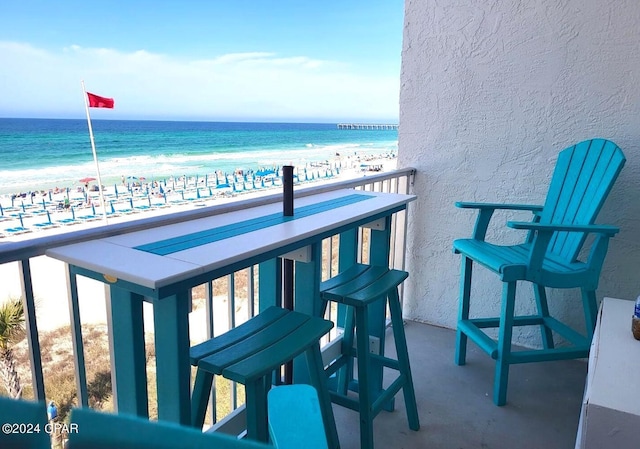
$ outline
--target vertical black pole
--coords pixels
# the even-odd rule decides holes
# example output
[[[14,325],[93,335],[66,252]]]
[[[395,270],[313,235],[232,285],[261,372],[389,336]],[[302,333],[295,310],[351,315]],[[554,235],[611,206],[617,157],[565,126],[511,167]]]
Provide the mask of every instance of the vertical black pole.
[[[283,216],[293,216],[294,214],[293,182],[293,174],[294,166],[283,166]]]
[[[283,307],[289,310],[293,310],[294,304],[294,270],[293,260],[287,259],[283,259]],[[293,178],[293,166],[283,166],[283,216],[288,217],[294,215]],[[284,380],[284,384],[292,384],[293,378],[293,362],[291,361],[285,365]]]

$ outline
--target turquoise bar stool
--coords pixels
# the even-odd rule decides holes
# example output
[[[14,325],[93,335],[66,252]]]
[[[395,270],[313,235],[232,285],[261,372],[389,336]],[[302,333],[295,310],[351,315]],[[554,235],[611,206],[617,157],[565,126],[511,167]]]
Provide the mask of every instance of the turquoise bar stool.
[[[247,437],[264,442],[269,442],[268,412],[267,395],[272,385],[275,372],[279,378],[280,367],[287,362],[304,353],[306,358],[310,382],[316,389],[319,399],[325,435],[330,448],[339,448],[339,444],[326,377],[320,351],[319,341],[333,326],[333,322],[277,307],[270,307],[241,325],[221,335],[191,348],[190,352],[191,364],[198,367],[192,394],[192,426],[202,428],[214,374],[245,385],[247,424]]]
[[[398,286],[409,276],[406,272],[385,267],[357,264],[321,284],[321,295],[325,310],[329,300],[347,306],[341,355],[326,368],[327,375],[338,373],[336,377],[337,383],[335,391],[330,391],[331,400],[335,403],[358,412],[360,416],[360,428],[361,448],[367,449],[373,448],[373,419],[402,388],[404,396],[409,428],[417,431],[420,427],[399,299]],[[372,354],[369,349],[369,305],[378,301],[385,301],[390,311],[397,356],[397,360],[386,357],[382,354]],[[388,388],[380,390],[371,384],[370,367],[378,365],[393,369],[398,372],[398,376]],[[357,360],[357,383],[351,381],[354,360]],[[358,392],[357,399],[346,395],[349,388]],[[355,333],[356,348],[352,347]]]

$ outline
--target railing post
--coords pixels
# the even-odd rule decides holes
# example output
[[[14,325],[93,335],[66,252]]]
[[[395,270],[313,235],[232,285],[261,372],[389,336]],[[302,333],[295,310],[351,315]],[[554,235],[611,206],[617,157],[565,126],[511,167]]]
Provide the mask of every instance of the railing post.
[[[29,355],[34,393],[34,396],[37,401],[45,402],[46,400],[41,359],[41,352],[38,335],[34,296],[31,276],[30,263],[29,259],[21,259],[19,265],[22,288],[26,328],[26,334],[29,350]]]
[[[72,344],[74,355],[74,366],[76,378],[78,401],[82,407],[88,407],[88,400],[87,383],[82,336],[80,315],[78,299],[77,282],[76,274],[71,272],[69,265],[65,263],[65,274],[67,281],[67,287],[71,325]]]

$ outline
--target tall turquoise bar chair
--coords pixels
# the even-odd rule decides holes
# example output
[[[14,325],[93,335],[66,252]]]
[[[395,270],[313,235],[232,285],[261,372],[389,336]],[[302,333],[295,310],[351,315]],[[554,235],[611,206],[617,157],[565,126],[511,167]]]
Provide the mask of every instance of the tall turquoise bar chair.
[[[468,337],[492,358],[496,360],[493,399],[496,405],[504,405],[506,401],[509,370],[511,364],[579,358],[587,357],[595,325],[597,310],[596,291],[609,240],[619,231],[618,227],[593,224],[625,162],[624,154],[615,143],[603,139],[594,139],[581,142],[564,150],[559,154],[544,206],[509,204],[456,203],[457,207],[479,210],[472,238],[455,240],[453,244],[454,252],[462,256],[459,309],[455,361],[456,365],[465,365]],[[503,284],[500,317],[470,318],[471,286],[473,261],[478,263],[498,275]],[[546,288],[580,288],[587,332],[583,335],[550,315],[546,293]],[[507,222],[508,227],[529,232],[523,244],[502,247],[485,241],[485,236],[492,214],[499,209],[532,211],[532,222]],[[512,351],[512,332],[514,326],[540,326],[543,348],[532,350]],[[516,285],[518,281],[527,281],[533,285],[537,314],[515,317]],[[584,261],[580,259],[588,234],[595,236]],[[498,328],[497,341],[484,332],[485,328]],[[557,347],[553,337],[557,334],[570,344]]]
[[[357,263],[333,277],[321,283],[321,295],[324,311],[330,301],[346,306],[346,313],[343,338],[340,355],[326,367],[326,373],[330,376],[335,374],[336,388],[330,391],[331,401],[339,405],[358,412],[360,427],[360,443],[362,449],[372,449],[374,445],[373,421],[379,412],[385,408],[399,391],[403,392],[409,428],[415,431],[419,430],[420,426],[398,291],[398,287],[408,276],[407,272],[380,266],[365,265]],[[385,356],[383,351],[371,353],[369,337],[371,306],[381,301],[389,308],[396,351],[396,359]],[[387,387],[382,389],[375,384],[371,370],[383,366],[397,376]],[[357,383],[352,378],[354,361],[357,362]],[[349,393],[349,389],[357,393],[357,399]]]
[[[192,395],[192,426],[202,429],[214,375],[221,375],[227,379],[240,383],[245,386],[246,404],[247,438],[265,442],[269,441],[269,410],[267,398],[274,378],[274,373],[279,374],[282,365],[304,353],[306,359],[310,383],[317,393],[326,441],[322,448],[340,449],[339,442],[319,345],[320,339],[334,326],[331,321],[278,307],[272,306],[240,325],[220,335],[194,346],[190,350],[191,364],[197,368]],[[305,447],[320,449],[312,440]],[[289,416],[299,418],[292,408]]]

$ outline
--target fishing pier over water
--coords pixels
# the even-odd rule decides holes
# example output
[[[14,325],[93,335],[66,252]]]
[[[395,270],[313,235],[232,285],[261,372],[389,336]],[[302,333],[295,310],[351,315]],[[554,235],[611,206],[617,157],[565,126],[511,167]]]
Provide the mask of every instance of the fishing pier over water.
[[[398,130],[398,124],[378,124],[356,123],[338,123],[336,128],[343,130]]]

